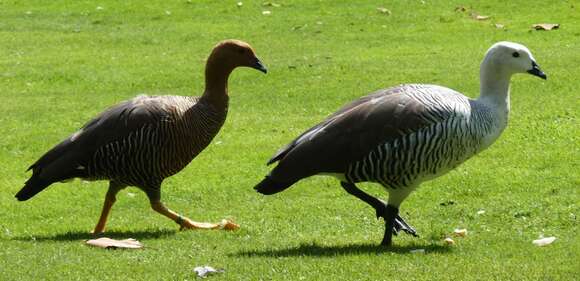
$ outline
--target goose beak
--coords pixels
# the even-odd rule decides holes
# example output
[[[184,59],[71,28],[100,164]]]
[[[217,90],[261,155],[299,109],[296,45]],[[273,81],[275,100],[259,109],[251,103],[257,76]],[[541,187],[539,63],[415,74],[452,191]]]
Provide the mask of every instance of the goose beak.
[[[547,75],[542,71],[536,63],[535,61],[532,61],[532,69],[528,70],[527,72],[532,75],[537,76],[545,80],[547,79]]]
[[[251,65],[251,67],[260,71],[266,74],[267,73],[267,69],[262,63],[259,59],[256,59],[256,61],[252,67]]]

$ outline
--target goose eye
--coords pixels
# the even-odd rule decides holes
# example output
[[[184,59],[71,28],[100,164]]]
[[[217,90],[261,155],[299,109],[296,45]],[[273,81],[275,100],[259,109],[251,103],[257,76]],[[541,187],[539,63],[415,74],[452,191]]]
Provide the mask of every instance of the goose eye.
[[[520,56],[518,52],[515,52],[511,55],[516,58]]]

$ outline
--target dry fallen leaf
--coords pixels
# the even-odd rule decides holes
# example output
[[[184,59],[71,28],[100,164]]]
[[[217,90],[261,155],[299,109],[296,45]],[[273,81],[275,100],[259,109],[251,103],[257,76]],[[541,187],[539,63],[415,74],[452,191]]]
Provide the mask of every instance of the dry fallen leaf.
[[[536,239],[538,240],[533,240],[532,243],[537,246],[544,246],[548,245],[552,243],[556,240],[556,237],[544,237],[546,238]]]
[[[543,24],[534,24],[532,27],[537,30],[546,30],[546,31],[558,29],[559,28],[559,24],[542,23]]]
[[[448,245],[453,245],[455,244],[454,240],[448,237],[444,239],[444,242]]]
[[[144,247],[140,242],[136,240],[131,238],[123,240],[117,240],[105,237],[89,240],[88,239],[85,243],[88,245],[108,249],[116,249],[120,248],[131,249],[140,249]]]
[[[465,237],[467,234],[467,230],[465,229],[455,229],[454,231],[454,235],[460,237]]]
[[[377,10],[382,13],[387,15],[391,15],[391,11],[389,9],[382,7],[378,7]]]
[[[497,22],[494,26],[499,29],[503,29],[504,27],[504,25],[502,24],[497,24]],[[478,215],[479,213],[480,212],[486,212],[484,211],[478,211]]]
[[[261,14],[266,15],[271,15],[271,11],[265,10],[261,12],[263,13]]]
[[[486,16],[480,15],[475,14],[473,17],[474,19],[484,21],[482,20],[487,20],[491,18],[490,16]]]

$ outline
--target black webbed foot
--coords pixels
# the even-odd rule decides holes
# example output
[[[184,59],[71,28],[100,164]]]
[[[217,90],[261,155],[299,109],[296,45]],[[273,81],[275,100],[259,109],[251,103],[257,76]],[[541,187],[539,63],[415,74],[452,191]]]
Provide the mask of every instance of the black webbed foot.
[[[393,234],[398,236],[398,232],[402,230],[403,231],[408,234],[418,237],[415,229],[408,225],[398,214],[399,209],[390,205],[384,205],[384,212],[382,216],[385,221],[385,230],[383,239],[381,243],[382,246],[390,246],[392,243],[392,238]]]
[[[392,234],[397,235],[399,231],[403,231],[408,234],[418,237],[416,230],[404,221],[405,220],[398,215],[399,211],[396,207],[389,205],[385,202],[366,193],[356,187],[353,183],[341,182],[341,186],[350,194],[367,203],[375,209],[377,220],[381,217],[385,220],[385,233],[381,245],[386,246],[390,246],[392,243]]]
[[[398,232],[402,230],[406,233],[415,237],[419,237],[419,236],[414,228],[405,222],[405,220],[398,215],[397,215],[394,222],[393,229],[395,235],[398,235]]]
[[[415,237],[419,236],[414,228],[407,223],[398,213],[394,219],[393,226],[393,234],[397,236],[399,231],[403,231],[406,233]],[[378,199],[382,204],[376,204],[375,208],[377,220],[381,217],[386,221],[388,216],[387,211],[387,203],[382,200]]]

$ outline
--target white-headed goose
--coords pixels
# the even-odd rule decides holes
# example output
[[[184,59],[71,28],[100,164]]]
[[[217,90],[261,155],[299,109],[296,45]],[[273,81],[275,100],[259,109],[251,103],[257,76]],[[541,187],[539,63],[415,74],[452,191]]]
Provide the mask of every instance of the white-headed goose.
[[[386,228],[381,245],[391,245],[393,231],[402,230],[413,235],[417,234],[398,214],[400,205],[422,182],[442,175],[491,145],[506,127],[509,113],[509,85],[511,76],[516,73],[527,73],[546,79],[546,75],[540,69],[531,53],[524,45],[508,42],[495,43],[487,52],[480,68],[480,96],[476,99],[471,99],[454,90],[436,85],[415,84],[403,85],[378,91],[357,100],[345,106],[320,123],[305,132],[274,155],[268,163],[280,162],[264,180],[254,187],[258,192],[268,195],[282,191],[304,178],[320,174],[329,174],[337,177],[346,191],[371,205],[376,211],[377,216],[385,218]],[[359,182],[377,182],[389,192],[388,204],[369,195],[354,185]]]

